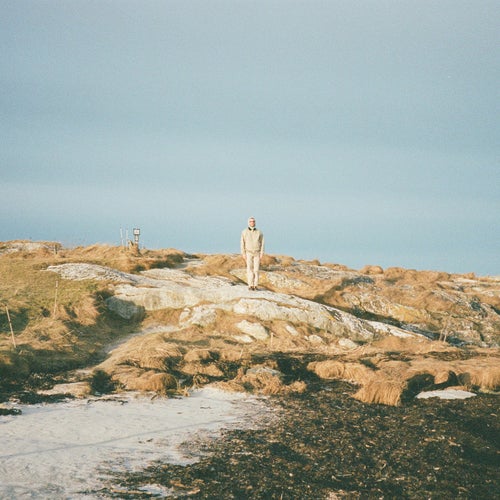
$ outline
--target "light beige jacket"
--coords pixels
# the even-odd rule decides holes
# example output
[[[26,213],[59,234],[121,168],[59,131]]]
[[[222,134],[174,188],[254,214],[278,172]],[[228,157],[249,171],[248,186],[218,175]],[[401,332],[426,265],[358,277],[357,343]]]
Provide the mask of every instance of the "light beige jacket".
[[[241,240],[240,244],[241,248],[241,254],[245,257],[247,252],[254,253],[258,253],[262,256],[264,252],[264,238],[263,234],[260,230],[247,228],[241,232]]]

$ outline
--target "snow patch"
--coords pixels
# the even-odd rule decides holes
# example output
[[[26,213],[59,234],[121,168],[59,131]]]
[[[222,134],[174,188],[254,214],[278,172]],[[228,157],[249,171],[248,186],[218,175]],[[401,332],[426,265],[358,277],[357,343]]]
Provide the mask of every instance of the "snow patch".
[[[96,498],[88,493],[103,487],[110,478],[110,472],[139,470],[156,460],[182,464],[192,463],[199,459],[191,449],[187,457],[180,449],[180,445],[202,433],[214,436],[221,428],[230,426],[251,427],[259,415],[264,417],[266,412],[263,400],[236,393],[229,393],[207,387],[194,392],[189,398],[152,399],[134,394],[125,394],[112,397],[77,400],[61,403],[33,405],[15,405],[23,411],[21,415],[0,416],[2,443],[0,454],[0,498],[29,498],[46,499],[69,498]]]
[[[419,399],[426,399],[430,398],[435,397],[442,399],[452,400],[455,399],[465,399],[476,396],[476,394],[467,391],[454,389],[447,389],[443,390],[439,390],[423,392],[415,396]]]

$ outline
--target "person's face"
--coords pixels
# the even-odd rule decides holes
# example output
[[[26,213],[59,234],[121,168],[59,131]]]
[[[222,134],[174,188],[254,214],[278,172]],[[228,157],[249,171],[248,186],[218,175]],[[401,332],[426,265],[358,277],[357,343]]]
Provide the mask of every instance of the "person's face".
[[[254,226],[255,228],[255,219],[250,219],[249,222],[249,226],[253,228]]]

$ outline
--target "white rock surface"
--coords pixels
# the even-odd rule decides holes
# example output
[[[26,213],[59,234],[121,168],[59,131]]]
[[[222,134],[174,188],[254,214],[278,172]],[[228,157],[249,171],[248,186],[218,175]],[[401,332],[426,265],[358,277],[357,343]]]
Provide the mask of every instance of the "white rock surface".
[[[343,338],[339,339],[339,346],[344,348],[347,349],[355,349],[359,347],[359,345],[350,339],[346,338]]]
[[[114,296],[107,299],[107,305],[114,312],[126,319],[138,317],[146,311],[165,309],[182,309],[178,327],[190,325],[210,326],[216,323],[218,310],[238,315],[255,318],[255,323],[278,321],[286,322],[290,328],[301,325],[313,329],[320,330],[333,337],[346,337],[358,341],[368,341],[379,335],[398,334],[402,336],[411,334],[400,329],[375,322],[362,320],[341,310],[288,294],[271,292],[266,290],[251,291],[244,285],[236,285],[227,278],[207,276],[192,276],[183,270],[175,269],[152,269],[136,275],[121,272],[101,266],[90,264],[65,264],[57,266],[51,266],[48,270],[59,273],[66,279],[86,279],[107,280],[114,283]],[[319,272],[323,279],[348,273],[335,271],[321,266],[298,266],[302,272]],[[265,326],[260,325],[261,330],[243,333],[259,340],[267,338],[268,332],[264,335]]]
[[[310,343],[315,344],[319,344],[323,343],[323,339],[319,336],[315,334],[314,334],[306,337],[306,338]]]
[[[191,308],[187,308],[180,314],[179,322],[181,326],[196,325],[204,327],[211,325],[215,323],[217,318],[217,309],[212,306],[208,305],[202,305]]]
[[[249,368],[246,372],[246,374],[262,375],[266,375],[276,377],[283,379],[284,377],[283,373],[278,370],[265,366],[254,366],[256,367]]]
[[[47,267],[47,271],[55,272],[61,275],[64,279],[77,280],[77,281],[90,279],[95,280],[104,280],[114,282],[141,283],[146,284],[146,281],[142,276],[126,273],[100,265],[84,263],[69,263],[65,264],[55,265]]]
[[[254,339],[248,335],[234,335],[233,338],[239,342],[248,344],[254,342]]]
[[[240,331],[258,340],[266,340],[269,336],[267,329],[259,323],[254,323],[244,320],[236,325]]]

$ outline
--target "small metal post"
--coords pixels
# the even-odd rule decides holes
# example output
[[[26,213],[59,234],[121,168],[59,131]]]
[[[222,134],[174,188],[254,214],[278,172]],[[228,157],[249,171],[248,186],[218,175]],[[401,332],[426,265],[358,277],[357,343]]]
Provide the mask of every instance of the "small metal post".
[[[139,249],[139,243],[140,229],[138,228],[134,228],[133,231],[134,239],[134,243],[137,249]]]

